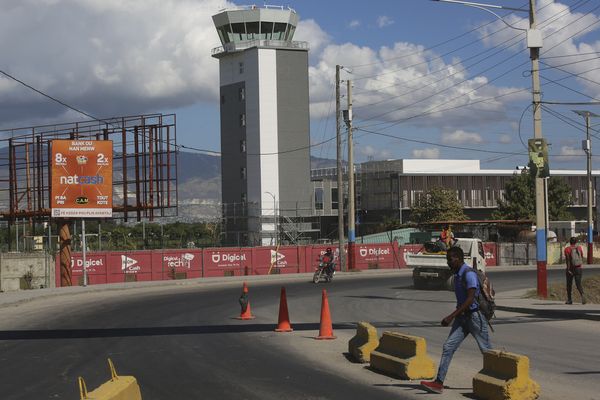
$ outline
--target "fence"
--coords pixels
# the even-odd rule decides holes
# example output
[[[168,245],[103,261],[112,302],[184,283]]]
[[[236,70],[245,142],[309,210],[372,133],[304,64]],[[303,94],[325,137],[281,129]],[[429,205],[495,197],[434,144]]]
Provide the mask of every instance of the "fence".
[[[305,246],[263,247],[244,248],[240,247],[130,251],[91,252],[87,254],[86,259],[88,278],[90,284],[114,283],[118,282],[181,279],[204,277],[280,274],[305,273],[313,272],[319,257],[329,245],[307,245]],[[422,245],[411,244],[398,246],[397,242],[373,244],[356,244],[354,249],[355,269],[360,270],[406,268],[406,254],[421,251]],[[491,267],[499,265],[530,265],[536,263],[536,246],[532,243],[489,243],[484,243],[484,250],[487,266]],[[71,263],[73,283],[81,285],[83,280],[83,262],[81,253],[73,253]],[[548,243],[548,264],[563,263],[562,251],[565,245],[560,243]],[[55,269],[56,285],[60,286],[60,261],[57,256]]]

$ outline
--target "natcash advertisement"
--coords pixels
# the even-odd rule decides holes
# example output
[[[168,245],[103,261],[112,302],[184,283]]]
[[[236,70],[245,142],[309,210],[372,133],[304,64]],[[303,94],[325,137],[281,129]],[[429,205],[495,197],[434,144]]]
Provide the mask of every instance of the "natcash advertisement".
[[[63,218],[101,218],[112,217],[112,199],[113,143],[109,140],[51,140],[52,173],[51,207],[52,217]]]

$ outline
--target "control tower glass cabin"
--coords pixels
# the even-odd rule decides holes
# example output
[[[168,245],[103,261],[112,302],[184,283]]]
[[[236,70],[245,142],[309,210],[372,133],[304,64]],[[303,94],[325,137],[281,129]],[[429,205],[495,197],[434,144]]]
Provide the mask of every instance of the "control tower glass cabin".
[[[297,12],[288,8],[268,6],[263,7],[248,6],[223,10],[212,17],[223,46],[213,49],[212,56],[219,60],[220,78],[220,103],[222,170],[222,198],[225,235],[223,244],[236,245],[276,245],[283,237],[282,224],[293,216],[302,216],[311,214],[309,125],[308,64],[308,43],[292,41],[298,21]]]

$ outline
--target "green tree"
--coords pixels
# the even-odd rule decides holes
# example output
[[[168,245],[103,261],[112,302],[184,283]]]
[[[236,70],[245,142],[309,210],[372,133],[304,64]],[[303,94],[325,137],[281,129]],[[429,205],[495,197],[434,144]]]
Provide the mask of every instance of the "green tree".
[[[458,199],[456,191],[438,187],[434,187],[419,198],[415,205],[411,209],[411,221],[417,223],[423,223],[441,221],[457,221],[466,219],[462,205]]]
[[[492,218],[497,219],[501,219],[520,220],[525,219],[536,220],[535,197],[535,176],[529,172],[532,169],[528,169],[519,174],[513,176],[507,183],[505,187],[505,198],[498,201],[498,210],[492,214]],[[565,181],[558,177],[550,177],[548,180],[548,208],[550,220],[570,220],[574,218],[566,209],[572,204],[571,197],[571,190]]]

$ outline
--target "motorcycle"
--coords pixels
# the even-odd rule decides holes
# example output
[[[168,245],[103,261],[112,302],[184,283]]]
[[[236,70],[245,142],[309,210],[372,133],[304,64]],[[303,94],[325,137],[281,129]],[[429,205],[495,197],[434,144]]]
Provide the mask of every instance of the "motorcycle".
[[[335,263],[333,263],[331,268],[328,268],[328,263],[326,262],[320,261],[317,267],[313,276],[313,283],[318,283],[322,280],[328,283],[332,281],[335,273]]]

